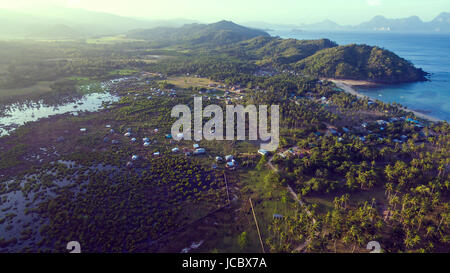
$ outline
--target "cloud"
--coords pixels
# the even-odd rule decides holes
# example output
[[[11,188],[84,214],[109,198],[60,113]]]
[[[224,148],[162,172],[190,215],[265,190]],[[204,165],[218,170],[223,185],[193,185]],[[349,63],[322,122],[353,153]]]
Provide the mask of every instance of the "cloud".
[[[382,4],[381,0],[366,0],[366,3],[370,6],[378,6],[382,5]]]

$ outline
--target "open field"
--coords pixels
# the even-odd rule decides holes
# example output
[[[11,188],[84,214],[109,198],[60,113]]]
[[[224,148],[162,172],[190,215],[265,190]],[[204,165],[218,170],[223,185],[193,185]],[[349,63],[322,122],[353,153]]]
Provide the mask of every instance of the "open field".
[[[127,76],[129,76],[137,73],[140,70],[132,69],[118,69],[116,70],[115,70],[108,72],[108,75]]]
[[[54,82],[52,81],[41,81],[34,85],[29,87],[19,88],[12,88],[8,89],[0,88],[0,100],[6,98],[14,97],[17,96],[40,95],[48,93],[52,91],[51,87],[49,86]]]
[[[178,76],[174,77],[168,77],[167,82],[174,85],[179,88],[183,88],[196,87],[210,89],[209,84],[219,84],[219,83],[206,78],[202,78],[187,76]],[[224,91],[226,89],[214,88],[218,90]]]
[[[127,38],[126,35],[117,35],[115,36],[105,36],[97,38],[91,38],[86,40],[87,43],[92,44],[114,44],[121,43],[138,42],[143,40],[133,39]]]

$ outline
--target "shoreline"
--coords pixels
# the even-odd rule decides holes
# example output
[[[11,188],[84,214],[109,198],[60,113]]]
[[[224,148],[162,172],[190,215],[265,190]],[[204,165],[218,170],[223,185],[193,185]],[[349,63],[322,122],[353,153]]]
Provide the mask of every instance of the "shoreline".
[[[372,87],[378,86],[377,85],[377,84],[372,82],[355,80],[350,80],[330,79],[325,79],[332,82],[339,88],[350,94],[354,95],[359,98],[366,98],[373,99],[369,97],[358,92],[356,88],[359,86]],[[440,119],[414,110],[408,109],[401,107],[398,106],[399,109],[408,112],[412,113],[418,117],[432,122],[438,122],[445,121]]]

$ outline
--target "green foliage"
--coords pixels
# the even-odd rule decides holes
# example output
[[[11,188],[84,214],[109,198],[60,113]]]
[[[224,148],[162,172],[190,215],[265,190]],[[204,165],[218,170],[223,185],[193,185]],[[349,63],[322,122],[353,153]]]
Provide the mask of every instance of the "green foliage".
[[[256,167],[257,170],[259,171],[263,170],[266,166],[267,162],[267,160],[266,156],[262,156],[258,163]]]
[[[241,249],[242,250],[243,250],[247,247],[248,243],[248,236],[246,231],[242,232],[238,237],[238,244]]]
[[[160,47],[172,46],[193,47],[208,47],[234,43],[259,36],[269,36],[266,32],[259,30],[247,28],[228,21],[221,21],[216,23],[206,25],[202,24],[193,24],[185,25],[179,28],[171,28],[165,27],[143,30],[138,30],[128,34],[128,37],[138,39],[143,39],[151,41],[153,46]]]
[[[395,83],[402,82],[421,81],[425,80],[426,73],[421,70],[414,67],[411,63],[389,51],[377,47],[373,47],[365,45],[348,45],[325,49],[307,58],[296,63],[295,68],[301,71],[305,74],[322,77],[342,79],[348,79],[365,80],[383,83]]]

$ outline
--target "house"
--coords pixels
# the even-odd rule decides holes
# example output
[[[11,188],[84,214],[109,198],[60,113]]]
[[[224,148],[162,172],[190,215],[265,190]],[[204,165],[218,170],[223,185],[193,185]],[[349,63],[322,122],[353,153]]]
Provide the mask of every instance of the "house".
[[[217,161],[215,162],[222,162],[223,160],[223,158],[219,156],[216,156],[215,160]]]
[[[111,128],[111,125],[106,125],[106,128]]]
[[[145,142],[150,142],[150,139],[146,137],[147,138],[143,138],[142,141]]]
[[[150,146],[150,143],[148,142],[144,142],[143,146],[146,147]]]
[[[205,152],[207,151],[203,148],[199,148],[194,151],[194,155],[199,155],[207,153]]]
[[[234,158],[232,155],[227,155],[226,157],[225,155],[225,160],[228,162],[232,161]]]
[[[130,134],[132,133],[128,132],[124,134],[125,137],[129,137],[132,135]]]
[[[86,128],[82,128],[81,127],[80,132],[86,132],[88,130]]]
[[[236,167],[233,162],[227,162],[226,167],[228,168],[226,169],[232,170],[236,169]]]
[[[154,152],[153,155],[155,156],[159,156],[160,154],[160,152]]]
[[[268,151],[263,149],[259,149],[258,152],[260,154],[263,156],[268,156],[269,154],[269,152]]]
[[[132,158],[133,161],[137,160],[139,157],[137,155],[133,155]]]
[[[331,129],[329,130],[332,135],[338,135],[338,133],[335,129]]]
[[[167,139],[172,139],[172,135],[170,134],[166,134],[165,137]]]
[[[365,122],[363,123],[362,124],[361,126],[364,128],[367,128],[368,124]]]
[[[235,170],[235,169],[237,165],[235,161],[233,160],[231,161],[226,163],[226,168],[230,170]]]
[[[133,143],[136,142],[136,138],[132,138],[130,141]]]
[[[419,124],[420,122],[416,120],[409,118],[407,118],[406,121],[412,123]]]
[[[177,148],[173,148],[172,151],[172,152],[177,153],[175,152],[179,152],[179,148],[175,147]]]
[[[284,216],[280,214],[273,214],[273,219],[282,219]]]
[[[196,149],[198,149],[200,147],[199,144],[193,144],[193,148]]]

